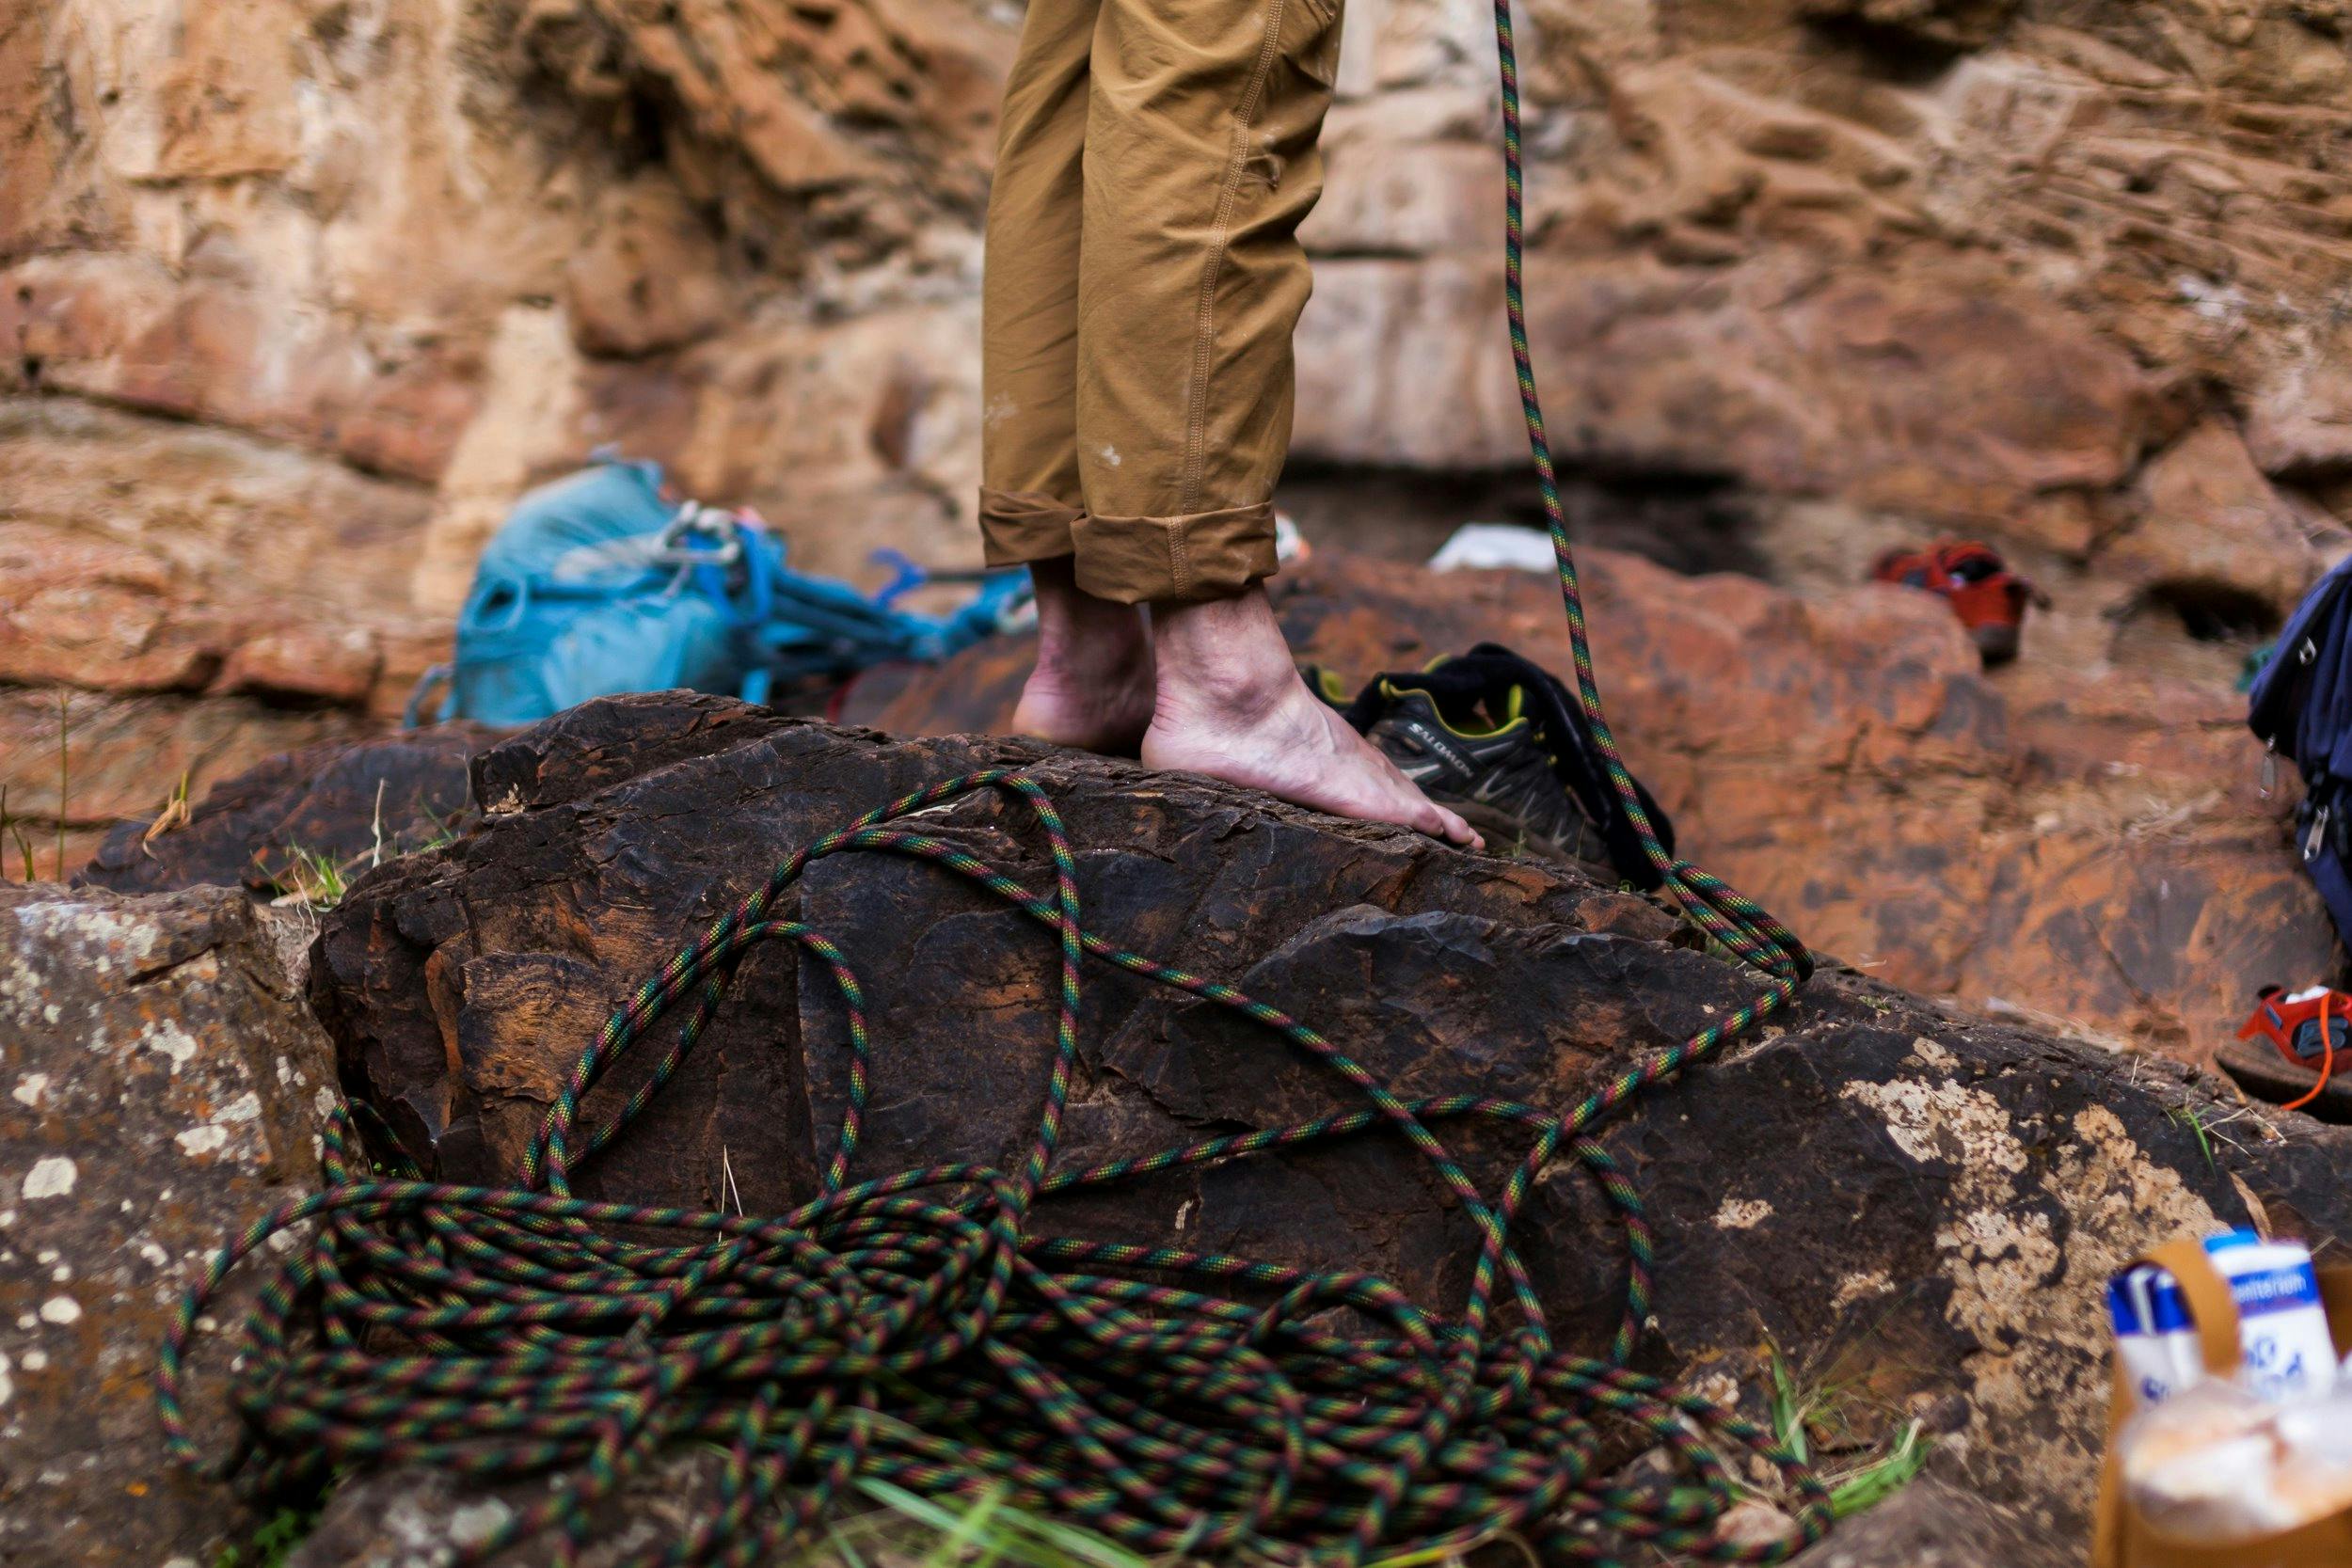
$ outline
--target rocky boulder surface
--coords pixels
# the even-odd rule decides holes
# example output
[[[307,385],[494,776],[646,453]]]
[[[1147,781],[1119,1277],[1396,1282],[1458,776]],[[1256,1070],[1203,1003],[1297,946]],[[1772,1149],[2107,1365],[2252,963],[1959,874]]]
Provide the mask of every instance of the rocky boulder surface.
[[[1297,811],[1203,780],[969,736],[906,743],[676,694],[593,703],[478,757],[479,832],[368,875],[326,923],[310,989],[349,1088],[385,1108],[406,1145],[446,1180],[506,1180],[570,1062],[628,991],[793,847],[913,787],[982,766],[1024,764],[1068,819],[1089,925],[1121,943],[1241,987],[1318,1024],[1405,1093],[1485,1092],[1562,1107],[1643,1054],[1682,1038],[1754,993],[1754,978],[1704,954],[1655,906],[1558,867],[1448,849],[1409,835]],[[1641,1101],[1600,1134],[1644,1192],[1661,1237],[1650,1357],[1705,1390],[1754,1388],[1769,1352],[1851,1393],[1858,1419],[1883,1432],[1915,1418],[1938,1437],[1949,1479],[2014,1513],[2032,1546],[2010,1561],[2077,1561],[2106,1405],[2105,1279],[2144,1246],[2182,1232],[2256,1222],[2334,1247],[2352,1235],[2344,1133],[2249,1114],[2208,1134],[2230,1110],[2181,1067],[1925,1005],[1854,972],[1824,972],[1762,1036]],[[819,861],[776,911],[825,931],[865,976],[877,1044],[862,1173],[1025,1148],[1051,1039],[1052,944],[1027,916],[929,865],[874,853]],[[712,1029],[649,1113],[582,1174],[581,1192],[695,1207],[780,1208],[807,1193],[846,1095],[843,1020],[830,989],[772,946],[747,958]],[[1375,1268],[1433,1307],[1459,1302],[1470,1229],[1401,1146],[1368,1139],[1204,1168],[1046,1205],[1038,1222],[1061,1232],[1218,1248],[1305,1266]],[[1082,1162],[1301,1118],[1350,1101],[1254,1024],[1100,965],[1091,970],[1064,1159]],[[1532,1201],[1524,1243],[1540,1288],[1570,1335],[1597,1346],[1618,1305],[1620,1234],[1581,1174],[1555,1169]],[[919,826],[1036,883],[1042,848],[1017,807],[979,795],[931,810]],[[1464,1129],[1464,1158],[1490,1181],[1513,1141]],[[589,1115],[634,1086],[626,1069],[590,1095]]]
[[[1673,816],[1684,851],[1783,915],[1816,946],[1897,986],[2210,1064],[2267,983],[2317,984],[2341,964],[2332,924],[2292,848],[2293,770],[2270,786],[2233,693],[2156,672],[2088,671],[2035,658],[1988,674],[1942,602],[1927,594],[1872,586],[1817,599],[1726,574],[1687,578],[1619,551],[1580,551],[1603,693],[1633,766]],[[1557,590],[1548,574],[1448,573],[1327,552],[1273,586],[1295,654],[1360,680],[1493,639],[1562,673],[1572,668]],[[902,735],[1006,729],[1031,653],[1025,641],[997,640],[935,671],[880,672],[853,688],[846,716]]]
[[[1931,1475],[1913,1481],[1894,1496],[1839,1525],[1831,1536],[1794,1560],[1804,1568],[1992,1568],[1994,1564],[2033,1563],[2052,1555],[2051,1544],[2011,1509],[2002,1507]],[[2056,1559],[2072,1563],[2072,1556]]]
[[[470,826],[468,765],[471,755],[501,732],[461,722],[345,743],[327,743],[270,758],[215,787],[179,821],[126,821],[113,828],[76,881],[126,893],[160,892],[202,885],[238,886],[257,895],[286,895],[324,866],[345,879],[392,857],[453,838]]]
[[[227,1238],[319,1181],[317,1133],[333,1095],[334,1059],[280,959],[280,939],[267,916],[232,890],[213,887],[146,898],[40,884],[0,886],[0,1561],[34,1568],[210,1568],[221,1545],[252,1527],[228,1493],[166,1464],[151,1395],[156,1353],[183,1292]],[[201,1437],[223,1452],[231,1433],[227,1411],[200,1400],[191,1412]],[[251,1294],[233,1290],[214,1309],[231,1323]]]
[[[164,422],[65,398],[0,400],[0,778],[11,817],[66,830],[68,854],[56,865],[43,841],[40,870],[60,879],[88,857],[117,820],[153,817],[178,792],[200,800],[210,786],[278,753],[374,733],[397,721],[419,674],[448,652],[449,618],[417,611],[398,587],[430,508],[414,488],[235,430]]]
[[[113,818],[152,813],[185,769],[201,789],[276,752],[383,724],[446,641],[478,548],[518,491],[608,442],[669,462],[691,493],[765,511],[810,568],[854,573],[880,544],[946,565],[977,558],[978,228],[1018,8],[981,0],[715,0],[686,11],[599,0],[466,1],[219,0],[171,23],[137,0],[30,0],[0,28],[0,774],[16,814],[72,830],[76,861]],[[1525,12],[1534,342],[1581,521],[1664,560],[1821,586],[1857,581],[1880,546],[1953,531],[1986,534],[2023,560],[2056,602],[2028,652],[2086,669],[2169,665],[2221,683],[2344,537],[2352,508],[2352,51],[2339,0],[1534,0]],[[1299,462],[1284,498],[1311,533],[1419,555],[1466,515],[1522,513],[1531,499],[1502,324],[1496,90],[1488,10],[1458,0],[1351,0],[1327,130],[1328,193],[1306,235],[1320,274],[1300,338]],[[81,786],[56,791],[55,684],[72,688]]]
[[[286,1568],[436,1568],[529,1499],[528,1485],[493,1489],[465,1485],[435,1471],[397,1470],[352,1483],[332,1496],[315,1529],[287,1558]],[[1825,1541],[1790,1560],[1792,1568],[1988,1568],[1994,1564],[2035,1564],[2047,1549],[2019,1514],[1932,1475],[1918,1478],[1866,1513],[1841,1523]],[[691,1517],[683,1504],[710,1483],[716,1465],[691,1454],[658,1466],[655,1473],[631,1481],[580,1560],[582,1568],[615,1568],[628,1555],[670,1538]],[[884,1526],[855,1545],[861,1556],[892,1564],[915,1560],[925,1546],[920,1530],[897,1529]],[[533,1559],[521,1548],[492,1556],[489,1568],[522,1568]]]
[[[1660,1340],[1680,1366],[1751,1371],[1764,1336],[1954,1430],[1946,1462],[2039,1531],[2075,1518],[2095,1413],[2095,1275],[2149,1234],[2249,1212],[2341,1236],[2325,1135],[2244,1117],[2215,1140],[2203,1088],[2090,1036],[2204,1063],[2265,982],[2308,983],[2341,962],[2239,726],[2228,682],[2352,525],[2352,12],[2331,0],[1528,0],[1531,329],[1579,530],[1706,578],[1593,562],[1603,679],[1634,756],[1694,852],[1870,978],[1825,976],[1784,1034],[1618,1126],[1678,1244]],[[668,463],[687,491],[768,513],[806,568],[856,574],[880,544],[946,565],[977,557],[978,228],[1019,8],[986,0],[532,0],[28,1],[0,24],[0,810],[50,869],[125,888],[250,879],[253,848],[373,855],[385,752],[267,766],[167,834],[114,833],[288,752],[379,734],[438,657],[480,545],[519,490],[611,442]],[[346,1072],[448,1169],[502,1175],[561,1064],[624,989],[781,847],[937,770],[1034,752],[993,741],[895,746],[676,701],[597,708],[479,760],[482,840],[375,871],[331,929],[321,990]],[[1563,1093],[1735,991],[1642,904],[1541,867],[1461,857],[1187,785],[1059,759],[1105,922],[1363,1022],[1401,1072],[1449,1054],[1531,1093]],[[1531,499],[1501,322],[1500,168],[1488,8],[1462,0],[1350,0],[1300,353],[1298,457],[1281,498],[1314,541],[1416,560],[1465,515],[1525,517]],[[801,897],[846,929],[896,994],[905,1096],[882,1108],[872,1158],[1010,1135],[1044,996],[1036,933],[908,865],[840,863],[814,874]],[[773,1205],[805,1184],[810,1133],[838,1108],[837,1021],[765,954],[695,1065],[597,1180]],[[1416,1175],[1372,1148],[1205,1176],[1158,1208],[1070,1221],[1185,1229],[1369,1259],[1442,1292],[1461,1248]],[[1322,1092],[1184,1006],[1099,980],[1081,1132],[1106,1149],[1286,1111]],[[1548,584],[1348,565],[1328,552],[1281,591],[1302,653],[1361,673],[1494,636],[1565,665]],[[1883,546],[1982,534],[2047,591],[2017,669],[1984,677],[1937,606],[1852,587]],[[901,688],[888,728],[946,733],[999,722],[1023,654],[1007,642]],[[1545,1198],[1547,1280],[1597,1323],[1606,1271],[1575,1272],[1601,1221],[1565,1178]],[[0,1048],[128,1072],[60,1004]],[[103,989],[105,942],[33,932],[24,973]],[[55,1347],[10,1341],[8,1426],[56,1391]],[[60,1520],[115,1516],[0,1449],[0,1499],[63,1486]],[[200,957],[89,1006],[140,1016],[206,969]],[[967,802],[952,825],[1025,861],[996,805]],[[256,958],[219,982],[262,1007],[285,980]],[[420,800],[445,800],[455,752],[415,756]],[[1885,981],[1968,1002],[1947,1017],[1875,988]],[[1350,1233],[1302,1237],[1296,1216],[1339,1208]],[[78,1429],[2,1442],[86,1454]],[[1370,1005],[1393,972],[1412,1017]],[[227,911],[232,893],[135,907]]]

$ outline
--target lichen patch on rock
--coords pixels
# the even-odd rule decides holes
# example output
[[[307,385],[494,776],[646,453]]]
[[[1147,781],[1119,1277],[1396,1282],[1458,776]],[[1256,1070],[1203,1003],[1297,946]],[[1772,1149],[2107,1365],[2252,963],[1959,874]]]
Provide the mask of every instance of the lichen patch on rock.
[[[11,1323],[0,1429],[0,1559],[101,1568],[149,1568],[176,1557],[211,1561],[230,1533],[248,1528],[230,1495],[164,1465],[149,1391],[155,1353],[181,1294],[223,1239],[316,1180],[312,1092],[280,1085],[274,1065],[293,1061],[313,1084],[331,1081],[331,1053],[280,970],[276,944],[240,892],[216,888],[148,898],[0,886],[0,984],[8,988],[7,1061],[16,1084],[0,1104],[0,1182],[15,1199],[0,1218],[11,1261],[0,1269],[0,1321]],[[225,1410],[199,1402],[195,1416],[210,1441],[226,1438]]]

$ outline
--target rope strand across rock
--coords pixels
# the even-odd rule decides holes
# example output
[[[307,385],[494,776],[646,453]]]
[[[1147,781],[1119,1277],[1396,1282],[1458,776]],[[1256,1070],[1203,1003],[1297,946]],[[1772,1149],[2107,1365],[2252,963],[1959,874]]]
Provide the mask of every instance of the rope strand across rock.
[[[183,1304],[158,1360],[158,1413],[175,1457],[202,1464],[181,1395],[197,1321],[228,1274],[275,1235],[312,1227],[278,1259],[240,1332],[228,1379],[248,1442],[216,1466],[262,1493],[317,1489],[341,1470],[421,1463],[485,1481],[552,1473],[557,1484],[461,1553],[470,1562],[544,1536],[567,1558],[628,1474],[680,1442],[716,1444],[725,1454],[708,1507],[679,1538],[626,1559],[645,1565],[769,1563],[867,1477],[931,1495],[1004,1488],[1011,1499],[1152,1553],[1353,1564],[1518,1532],[1550,1560],[1615,1563],[1635,1544],[1716,1561],[1776,1561],[1827,1528],[1828,1497],[1808,1468],[1759,1428],[1629,1368],[1649,1308],[1653,1247],[1638,1194],[1591,1134],[1608,1116],[1786,1006],[1812,967],[1801,942],[1756,904],[1659,845],[1604,718],[1525,332],[1519,100],[1507,0],[1496,5],[1508,183],[1507,299],[1515,361],[1569,621],[1579,695],[1613,781],[1668,891],[1706,934],[1768,981],[1754,1002],[1560,1112],[1470,1095],[1404,1101],[1313,1027],[1234,989],[1126,950],[1085,927],[1073,850],[1051,797],[1020,770],[988,769],[916,791],[803,848],[639,990],[576,1062],[511,1190],[370,1174],[349,1110],[336,1110],[326,1144],[326,1189],[268,1216],[219,1253]],[[851,850],[917,857],[1008,900],[1054,935],[1060,967],[1055,1037],[1032,1145],[1017,1170],[952,1164],[851,1181],[873,1063],[865,993],[847,957],[813,927],[769,912],[814,860]],[[796,942],[832,977],[848,1019],[850,1089],[819,1196],[787,1214],[749,1216],[581,1200],[570,1176],[643,1112],[696,1046],[746,951],[771,939]],[[1406,1139],[1478,1227],[1480,1251],[1461,1315],[1443,1319],[1369,1274],[1313,1274],[1217,1253],[1057,1238],[1037,1228],[1040,1199],[1178,1168],[1363,1133]],[[1253,1018],[1339,1079],[1364,1103],[1347,1112],[1072,1170],[1055,1161],[1078,1048],[1082,968],[1091,958]],[[1626,1311],[1605,1358],[1558,1347],[1509,1232],[1536,1179],[1565,1148],[1597,1180],[1627,1232]],[[1019,800],[1036,818],[1055,870],[1050,895],[898,819],[984,790]],[[1434,1130],[1465,1117],[1518,1126],[1530,1141],[1499,1195],[1482,1193]],[[1725,1539],[1720,1526],[1761,1459],[1784,1478],[1796,1534],[1766,1544]],[[1604,1419],[1646,1429],[1680,1467],[1673,1488],[1625,1486],[1600,1473]],[[683,1022],[611,1118],[583,1126],[582,1099],[683,1003]],[[1363,1334],[1327,1326],[1333,1307],[1350,1308]]]

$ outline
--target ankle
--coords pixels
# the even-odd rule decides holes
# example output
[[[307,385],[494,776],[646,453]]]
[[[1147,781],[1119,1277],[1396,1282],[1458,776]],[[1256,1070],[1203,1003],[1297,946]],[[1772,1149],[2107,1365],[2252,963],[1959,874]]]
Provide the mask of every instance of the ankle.
[[[1082,668],[1095,671],[1127,669],[1149,664],[1152,644],[1140,608],[1099,598],[1077,587],[1070,558],[1031,563],[1030,567],[1038,614],[1038,664],[1046,669]]]
[[[1259,720],[1303,689],[1285,641],[1262,591],[1253,588],[1235,597],[1199,603],[1155,605],[1152,613],[1156,667],[1156,713],[1177,721],[1210,718],[1228,722]]]

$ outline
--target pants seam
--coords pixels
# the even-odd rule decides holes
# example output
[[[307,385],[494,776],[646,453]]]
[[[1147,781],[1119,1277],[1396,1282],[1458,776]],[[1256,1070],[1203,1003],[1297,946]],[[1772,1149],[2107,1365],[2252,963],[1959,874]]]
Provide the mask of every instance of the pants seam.
[[[1193,374],[1189,399],[1179,514],[1199,512],[1204,462],[1208,384],[1213,358],[1216,292],[1229,241],[1232,217],[1248,154],[1248,136],[1274,60],[1279,52],[1280,29],[1286,0],[1271,0],[1266,8],[1263,41],[1241,103],[1236,106],[1227,169],[1219,192],[1208,257],[1205,261],[1197,316]]]

